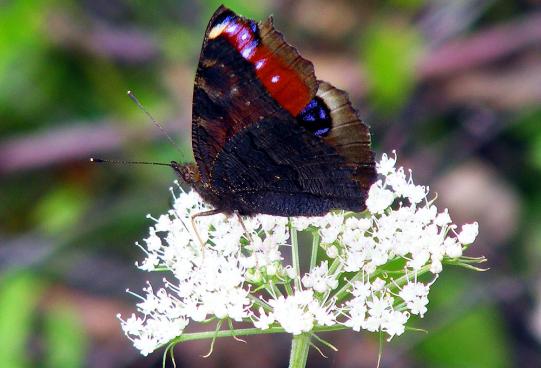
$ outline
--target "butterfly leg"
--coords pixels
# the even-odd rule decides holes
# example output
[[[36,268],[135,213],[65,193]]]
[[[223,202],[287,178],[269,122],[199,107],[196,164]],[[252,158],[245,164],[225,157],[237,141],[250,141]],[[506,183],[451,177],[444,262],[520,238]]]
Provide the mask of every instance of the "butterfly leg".
[[[210,210],[197,213],[191,216],[191,223],[197,238],[200,243],[201,247],[202,252],[203,251],[205,246],[203,241],[199,233],[195,220],[198,217],[211,216],[223,212],[217,209],[212,209],[214,210]]]
[[[244,232],[246,235],[250,244],[253,244],[253,240],[250,233],[247,229],[243,220],[242,219],[241,215],[237,212],[239,211],[235,211],[236,217],[237,215],[238,220],[242,227]]]

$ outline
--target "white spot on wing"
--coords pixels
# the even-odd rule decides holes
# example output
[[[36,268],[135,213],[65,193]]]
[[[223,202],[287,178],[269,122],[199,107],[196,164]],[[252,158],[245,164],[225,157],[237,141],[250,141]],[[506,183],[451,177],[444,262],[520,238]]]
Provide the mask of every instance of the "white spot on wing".
[[[253,50],[253,48],[244,48],[241,54],[242,54],[242,55],[245,59],[249,58],[249,57],[251,54]]]
[[[208,38],[210,39],[214,39],[221,35],[227,26],[229,24],[225,22],[223,23],[221,23],[213,27],[209,33]]]
[[[230,33],[231,33],[235,32],[238,26],[237,24],[233,23],[232,25],[231,23],[227,29],[227,32]]]

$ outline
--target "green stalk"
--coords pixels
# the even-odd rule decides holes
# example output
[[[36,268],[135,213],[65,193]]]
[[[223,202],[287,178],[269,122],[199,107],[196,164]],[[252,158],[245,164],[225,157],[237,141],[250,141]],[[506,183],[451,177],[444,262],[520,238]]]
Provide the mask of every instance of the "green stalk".
[[[316,265],[318,253],[320,242],[320,237],[319,232],[315,231],[311,233],[313,237],[312,242],[312,249],[311,253],[310,266],[309,270],[312,271],[312,270]]]
[[[309,334],[301,334],[293,337],[290,356],[289,368],[305,368],[306,366],[307,359],[310,346],[310,340],[311,338]]]
[[[297,231],[293,226],[290,219],[289,225],[291,238],[292,258],[292,266],[295,272],[296,276],[294,280],[294,284],[297,291],[301,291],[300,276],[300,268],[299,253],[298,244]]]
[[[270,328],[263,330],[256,328],[249,328],[229,330],[211,331],[188,333],[182,334],[171,341],[173,344],[182,342],[200,340],[217,338],[239,336],[244,336],[266,334],[287,333],[282,327],[270,327]],[[331,326],[317,326],[313,328],[312,333],[335,331],[348,329],[348,327],[341,325],[335,325]]]

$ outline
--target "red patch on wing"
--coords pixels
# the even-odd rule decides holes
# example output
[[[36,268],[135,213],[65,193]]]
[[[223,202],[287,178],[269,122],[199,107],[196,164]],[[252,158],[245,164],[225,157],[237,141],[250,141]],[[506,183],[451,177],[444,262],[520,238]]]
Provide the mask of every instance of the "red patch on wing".
[[[293,116],[297,116],[310,101],[310,92],[308,86],[294,70],[283,62],[277,55],[272,53],[268,48],[257,40],[257,37],[247,23],[237,18],[229,21],[224,27],[221,33],[239,52],[248,61],[255,67],[257,76],[271,96],[284,108]]]

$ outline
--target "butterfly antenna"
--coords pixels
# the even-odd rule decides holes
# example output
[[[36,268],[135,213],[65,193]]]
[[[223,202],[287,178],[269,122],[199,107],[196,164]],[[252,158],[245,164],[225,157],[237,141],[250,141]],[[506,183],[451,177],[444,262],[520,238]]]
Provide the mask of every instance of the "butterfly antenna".
[[[167,132],[160,123],[158,123],[154,117],[146,110],[130,89],[127,93],[127,94],[131,100],[135,103],[140,110],[143,111],[156,127],[158,127],[166,137],[173,146],[182,154],[184,153],[178,145]]]
[[[111,160],[96,158],[90,158],[90,162],[95,163],[101,163],[118,164],[122,164],[147,165],[151,165],[166,166],[173,167],[173,165],[169,163],[152,162],[142,161],[135,161],[115,160]]]

